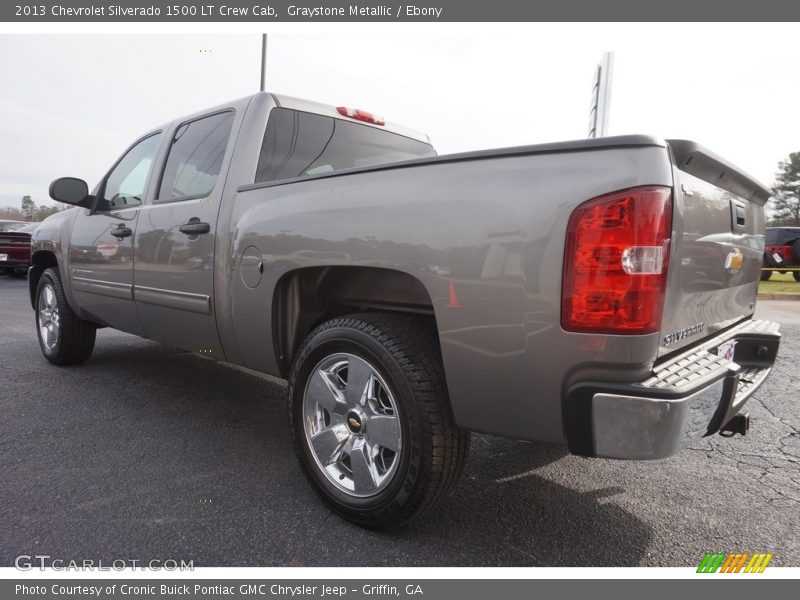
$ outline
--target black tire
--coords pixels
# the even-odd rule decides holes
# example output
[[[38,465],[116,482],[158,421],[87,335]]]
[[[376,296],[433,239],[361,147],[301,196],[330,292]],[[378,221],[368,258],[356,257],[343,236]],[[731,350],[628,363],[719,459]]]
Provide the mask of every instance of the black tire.
[[[430,328],[411,317],[381,314],[360,314],[332,319],[319,326],[307,337],[294,362],[289,382],[289,423],[294,448],[306,476],[314,489],[335,512],[360,526],[387,528],[402,526],[431,508],[451,493],[461,474],[469,450],[470,434],[456,426],[449,401],[438,343]],[[399,463],[383,489],[368,497],[354,497],[333,484],[314,458],[306,433],[303,408],[306,385],[321,361],[338,353],[346,353],[361,358],[381,376],[392,390],[400,422],[401,448],[395,458]]]
[[[15,278],[24,278],[27,274],[27,270],[20,270],[16,269],[9,272],[10,275]]]
[[[796,282],[800,282],[800,271],[792,271],[793,277]]]
[[[792,248],[792,254],[796,265],[800,265],[800,239],[793,241]]]
[[[772,271],[767,271],[763,270],[761,271],[760,280],[763,281],[767,281],[771,278],[772,274]]]
[[[42,352],[50,363],[61,366],[80,364],[87,360],[93,351],[96,335],[96,325],[78,318],[72,310],[67,301],[57,268],[48,268],[42,274],[38,282],[36,294],[36,307],[35,314],[37,335]],[[51,348],[43,339],[40,324],[40,303],[42,299],[42,290],[49,285],[54,294],[58,319],[58,333]]]

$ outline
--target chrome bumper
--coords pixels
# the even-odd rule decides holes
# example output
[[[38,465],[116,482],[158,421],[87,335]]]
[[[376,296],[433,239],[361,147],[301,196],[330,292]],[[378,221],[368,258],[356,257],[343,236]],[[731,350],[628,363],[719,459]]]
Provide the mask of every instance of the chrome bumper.
[[[585,450],[579,453],[598,457],[641,460],[665,458],[674,454],[694,440],[717,432],[737,414],[770,373],[780,344],[779,324],[765,321],[747,321],[705,342],[701,346],[658,365],[650,378],[640,383],[621,386],[610,386],[606,384],[582,384],[573,397],[574,402],[588,402],[585,412],[589,419],[588,427],[591,440],[591,452],[585,440],[577,445]],[[715,354],[717,348],[731,339],[737,342],[732,362]]]

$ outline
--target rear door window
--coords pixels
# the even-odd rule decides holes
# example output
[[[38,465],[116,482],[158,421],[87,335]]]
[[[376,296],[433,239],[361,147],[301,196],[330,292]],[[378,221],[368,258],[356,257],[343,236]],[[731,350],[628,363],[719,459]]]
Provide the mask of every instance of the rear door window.
[[[231,132],[234,117],[233,112],[227,111],[185,123],[178,128],[173,138],[159,188],[158,201],[194,198],[205,196],[213,190],[219,175]]]
[[[325,116],[280,108],[276,108],[271,111],[260,154],[255,181],[259,182],[318,175],[346,169],[369,166],[436,155],[433,148],[428,144],[397,134],[360,124]]]

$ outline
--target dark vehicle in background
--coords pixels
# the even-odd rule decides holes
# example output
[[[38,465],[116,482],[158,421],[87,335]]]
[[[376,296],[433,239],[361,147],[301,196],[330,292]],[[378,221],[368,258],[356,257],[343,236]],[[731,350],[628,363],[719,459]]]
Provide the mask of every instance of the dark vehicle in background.
[[[763,267],[777,269],[787,266],[787,270],[779,270],[780,273],[792,272],[795,281],[800,282],[800,270],[791,270],[800,268],[800,227],[766,227],[766,244],[763,262]],[[761,281],[769,280],[774,271],[762,270]]]
[[[13,231],[27,224],[23,221],[5,220],[0,220],[0,233],[9,231]]]
[[[38,227],[39,223],[31,223],[4,221],[0,223],[0,273],[22,278],[25,276],[30,265],[31,253],[31,234]]]

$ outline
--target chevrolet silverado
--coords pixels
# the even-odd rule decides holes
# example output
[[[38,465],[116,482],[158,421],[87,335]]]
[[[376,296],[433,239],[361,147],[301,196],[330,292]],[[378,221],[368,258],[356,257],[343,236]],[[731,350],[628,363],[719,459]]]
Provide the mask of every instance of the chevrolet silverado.
[[[437,156],[427,137],[357,109],[328,106],[264,92],[158,126],[134,142],[91,192],[80,178],[60,178],[51,183],[50,196],[75,207],[46,219],[33,234],[29,286],[41,351],[55,365],[77,365],[91,356],[97,327],[110,327],[288,380],[289,425],[298,459],[311,485],[336,512],[364,526],[397,526],[426,511],[452,491],[467,458],[470,430],[563,445],[576,455],[622,459],[657,459],[673,455],[693,440],[710,434],[745,434],[750,423],[744,405],[770,372],[781,339],[777,324],[753,319],[764,246],[764,206],[769,190],[742,171],[695,142],[631,135]]]

